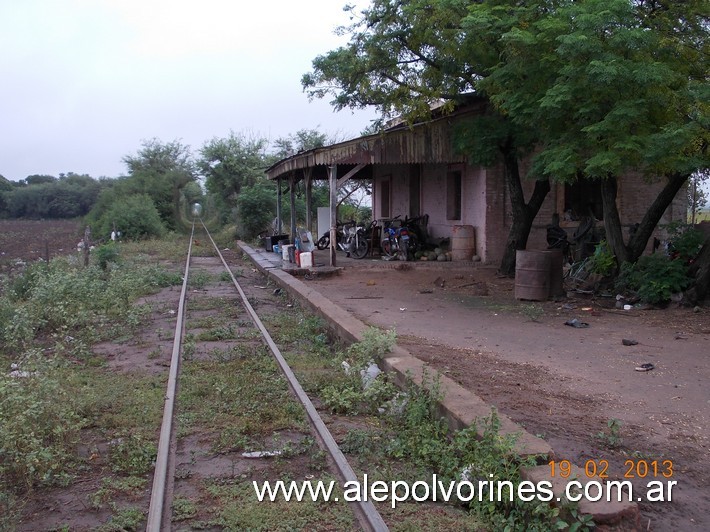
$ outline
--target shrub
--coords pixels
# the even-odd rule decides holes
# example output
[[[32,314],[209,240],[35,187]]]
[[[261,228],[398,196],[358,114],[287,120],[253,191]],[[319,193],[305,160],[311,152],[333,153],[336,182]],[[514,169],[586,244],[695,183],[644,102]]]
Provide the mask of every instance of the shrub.
[[[114,202],[100,217],[92,227],[94,235],[107,236],[111,233],[114,226],[121,233],[122,237],[133,239],[141,239],[151,237],[159,237],[165,233],[165,228],[155,205],[149,196],[144,194],[137,194],[121,198]]]
[[[592,272],[606,277],[614,273],[616,266],[616,260],[615,256],[611,251],[606,241],[602,240],[596,247],[594,253],[590,259],[590,271]]]
[[[687,274],[687,268],[681,260],[672,260],[663,254],[652,254],[654,255],[642,256],[636,264],[625,263],[617,280],[616,287],[618,291],[631,290],[637,292],[638,296],[645,302],[653,304],[660,304],[670,301],[671,295],[682,291],[689,286],[690,280]]]
[[[244,188],[237,199],[237,228],[239,236],[243,239],[250,240],[254,238],[261,232],[269,228],[272,221],[275,216],[276,208],[276,200],[273,184],[260,182]]]
[[[692,261],[698,254],[703,243],[704,237],[702,232],[690,225],[680,222],[673,222],[666,226],[668,233],[669,247],[668,251],[672,257],[677,258],[685,262]]]

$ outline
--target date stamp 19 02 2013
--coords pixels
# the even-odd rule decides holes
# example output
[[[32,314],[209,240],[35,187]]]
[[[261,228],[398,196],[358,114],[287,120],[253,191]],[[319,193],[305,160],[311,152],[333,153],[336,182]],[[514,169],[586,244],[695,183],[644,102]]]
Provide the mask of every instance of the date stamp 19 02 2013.
[[[674,473],[674,465],[672,460],[659,460],[629,459],[624,461],[624,467],[623,478],[627,479],[664,478],[668,479],[673,477]],[[605,459],[593,460],[591,459],[586,461],[581,469],[586,477],[591,478],[609,478],[609,461]],[[573,468],[572,463],[568,460],[553,461],[548,462],[551,477],[570,478],[573,474]]]

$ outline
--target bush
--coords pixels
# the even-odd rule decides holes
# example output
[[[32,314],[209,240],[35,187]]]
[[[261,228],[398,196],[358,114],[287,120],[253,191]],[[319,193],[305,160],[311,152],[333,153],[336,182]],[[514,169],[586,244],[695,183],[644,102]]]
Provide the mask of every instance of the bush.
[[[248,240],[254,239],[259,233],[269,228],[272,221],[275,217],[276,207],[276,192],[273,186],[269,183],[259,182],[252,186],[245,187],[237,198],[237,228],[239,236],[243,239]]]
[[[692,261],[698,254],[703,244],[704,236],[702,232],[690,225],[680,222],[673,222],[666,226],[668,233],[669,246],[668,251],[673,258],[678,258],[686,263]]]
[[[93,235],[101,238],[108,237],[112,231],[114,226],[121,233],[122,237],[133,239],[141,239],[151,237],[161,237],[165,232],[165,228],[155,205],[149,196],[142,194],[137,194],[118,199],[99,218],[92,226]]]
[[[663,254],[654,254],[647,256],[642,256],[636,264],[625,263],[615,285],[618,291],[631,290],[637,292],[638,296],[645,302],[653,304],[660,304],[670,301],[671,295],[675,293],[681,292],[689,286],[691,281],[687,274],[687,268],[681,260],[673,260]]]
[[[605,276],[609,276],[614,273],[616,266],[616,260],[615,256],[611,251],[606,241],[602,240],[596,247],[594,253],[590,259],[590,272]]]

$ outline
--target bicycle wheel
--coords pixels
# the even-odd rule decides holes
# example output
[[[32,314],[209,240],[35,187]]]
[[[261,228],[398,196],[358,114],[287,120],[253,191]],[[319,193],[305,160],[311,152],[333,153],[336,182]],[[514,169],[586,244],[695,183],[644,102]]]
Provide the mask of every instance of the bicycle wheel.
[[[353,258],[358,259],[362,259],[367,255],[369,247],[367,240],[364,236],[358,235],[356,238],[356,242],[351,252]]]

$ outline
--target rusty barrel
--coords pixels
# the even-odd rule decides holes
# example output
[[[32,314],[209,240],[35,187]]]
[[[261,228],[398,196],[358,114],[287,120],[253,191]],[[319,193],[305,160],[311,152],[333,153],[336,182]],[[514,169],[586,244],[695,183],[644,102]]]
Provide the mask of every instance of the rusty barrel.
[[[452,261],[470,261],[475,253],[475,231],[473,226],[469,225],[454,225],[452,228],[451,249]]]
[[[517,250],[516,255],[515,294],[515,299],[538,301],[544,301],[548,299],[550,295],[550,274],[551,254],[543,251],[539,251]]]

